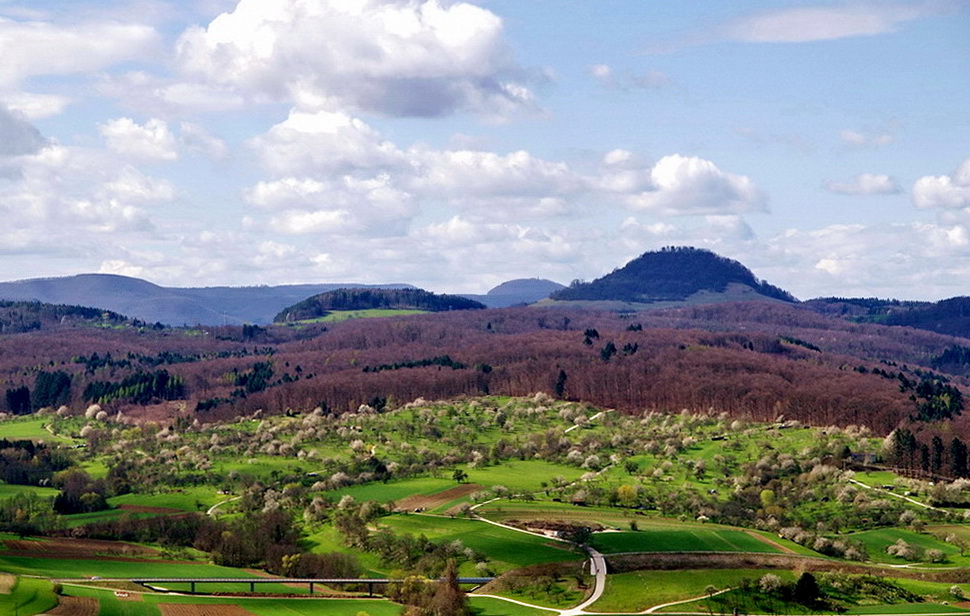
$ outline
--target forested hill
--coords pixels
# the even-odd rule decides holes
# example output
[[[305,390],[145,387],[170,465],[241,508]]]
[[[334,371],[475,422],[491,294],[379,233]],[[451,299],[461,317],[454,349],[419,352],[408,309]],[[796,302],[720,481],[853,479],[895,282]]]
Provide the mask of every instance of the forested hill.
[[[332,311],[350,311],[380,309],[418,310],[430,312],[439,312],[457,310],[473,310],[486,308],[482,303],[455,295],[439,295],[420,289],[384,289],[352,288],[329,291],[309,298],[281,311],[275,318],[274,322],[289,322],[323,317]]]
[[[882,323],[889,325],[904,325],[950,335],[970,337],[970,297],[962,296],[943,300],[935,303],[915,306],[908,309],[890,313]]]
[[[32,331],[63,324],[120,325],[130,321],[120,314],[95,308],[21,301],[0,301],[0,334],[11,334]]]
[[[648,252],[609,274],[588,283],[576,283],[551,295],[553,300],[618,301],[641,303],[685,300],[690,296],[701,291],[724,293],[732,283],[749,287],[758,295],[787,302],[797,301],[790,293],[756,278],[753,273],[740,263],[707,250],[688,247],[670,247],[654,252]]]

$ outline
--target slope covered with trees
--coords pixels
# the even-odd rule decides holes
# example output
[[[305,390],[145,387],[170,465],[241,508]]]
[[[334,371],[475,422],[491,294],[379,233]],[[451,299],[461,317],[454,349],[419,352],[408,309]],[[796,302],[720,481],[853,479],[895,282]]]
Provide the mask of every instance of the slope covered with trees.
[[[274,318],[274,322],[281,323],[319,318],[326,316],[332,311],[350,311],[384,309],[415,310],[430,312],[438,312],[456,310],[470,310],[485,309],[484,305],[479,302],[456,295],[441,295],[418,289],[384,289],[350,288],[330,291],[311,297],[283,310]]]
[[[751,271],[736,261],[719,256],[708,250],[686,247],[668,247],[659,251],[646,253],[621,268],[591,282],[578,282],[553,294],[552,298],[557,300],[618,301],[641,303],[683,300],[700,291],[724,292],[731,283],[747,286],[761,296],[788,302],[795,301],[794,297],[785,291],[756,278]]]

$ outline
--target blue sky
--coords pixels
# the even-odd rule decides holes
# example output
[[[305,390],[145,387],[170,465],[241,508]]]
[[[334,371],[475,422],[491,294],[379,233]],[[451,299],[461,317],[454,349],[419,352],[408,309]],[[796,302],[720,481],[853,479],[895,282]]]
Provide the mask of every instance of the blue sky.
[[[335,282],[409,282],[435,291],[480,292],[511,278],[594,279],[646,251],[669,245],[704,246],[747,265],[759,276],[804,298],[827,295],[936,299],[970,293],[970,7],[966,0],[765,2],[530,0],[206,0],[201,2],[0,0],[0,280],[99,272],[137,276],[165,285],[192,286]]]

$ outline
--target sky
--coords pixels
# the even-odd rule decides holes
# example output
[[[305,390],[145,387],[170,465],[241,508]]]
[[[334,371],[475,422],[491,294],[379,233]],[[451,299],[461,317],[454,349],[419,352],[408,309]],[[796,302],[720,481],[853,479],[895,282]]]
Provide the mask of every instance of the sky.
[[[508,279],[539,277],[567,283],[600,277],[641,254],[667,246],[697,246],[740,261],[762,278],[804,299],[834,295],[930,300],[970,294],[970,0],[845,1],[451,0],[0,0],[0,281],[96,272],[134,276],[167,286],[264,285],[295,283],[410,283],[436,292],[481,293]]]

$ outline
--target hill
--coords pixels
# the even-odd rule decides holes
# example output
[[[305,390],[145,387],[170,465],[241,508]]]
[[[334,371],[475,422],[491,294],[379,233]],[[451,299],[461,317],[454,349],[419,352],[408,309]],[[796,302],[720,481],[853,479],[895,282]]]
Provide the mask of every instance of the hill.
[[[551,299],[561,301],[623,302],[637,304],[652,304],[660,302],[682,302],[700,294],[706,295],[700,303],[712,303],[722,299],[710,294],[732,293],[738,296],[730,299],[755,299],[794,302],[795,298],[787,292],[756,278],[751,271],[736,261],[719,256],[708,250],[686,247],[670,247],[658,251],[645,253],[625,266],[591,282],[576,283],[553,294]]]
[[[530,304],[547,298],[553,293],[566,287],[561,284],[550,280],[537,278],[528,278],[526,279],[516,279],[504,282],[489,290],[487,294],[481,295],[462,294],[463,297],[480,302],[490,308],[503,308],[517,305]]]
[[[163,287],[141,279],[107,274],[83,274],[76,276],[26,280],[0,283],[0,299],[14,301],[33,301],[45,303],[89,306],[122,314],[150,323],[158,322],[169,325],[267,324],[283,308],[310,296],[346,286],[346,284],[313,284],[270,286],[185,288]],[[386,285],[395,288],[400,288],[408,285]]]
[[[439,295],[420,289],[383,289],[349,288],[330,291],[311,297],[283,310],[274,318],[274,322],[281,323],[314,319],[327,316],[331,311],[353,311],[383,309],[400,310],[419,310],[429,312],[440,312],[456,310],[468,310],[485,309],[484,304],[457,295]]]
[[[105,326],[113,326],[122,325],[130,321],[124,316],[113,312],[79,306],[48,304],[37,302],[0,301],[0,334],[24,333],[44,328],[66,324],[76,325],[81,324]]]

